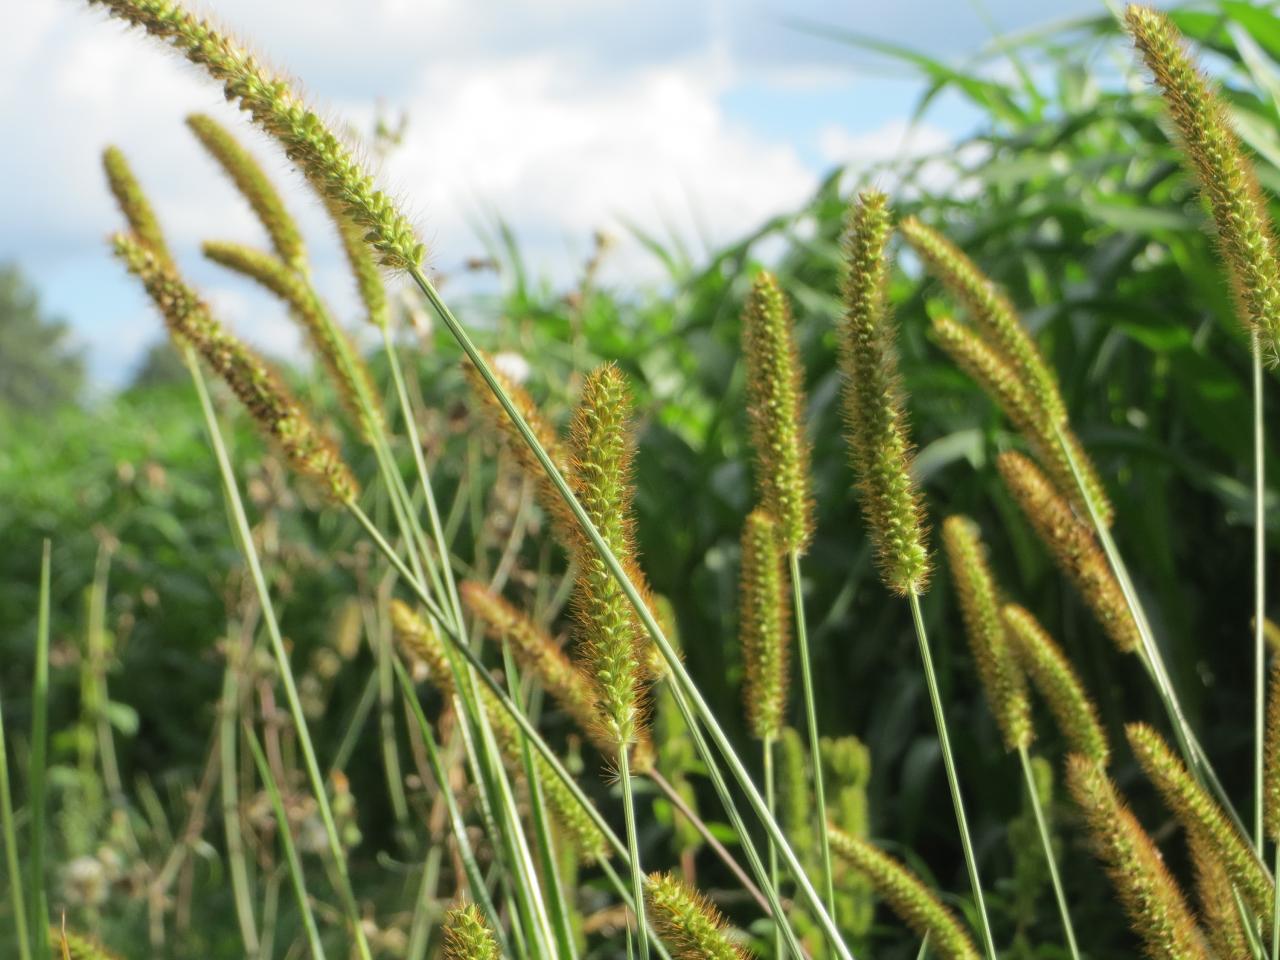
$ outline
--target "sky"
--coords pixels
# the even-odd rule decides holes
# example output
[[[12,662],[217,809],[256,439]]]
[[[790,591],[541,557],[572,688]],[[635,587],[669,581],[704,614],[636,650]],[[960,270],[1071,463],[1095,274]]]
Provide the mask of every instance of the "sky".
[[[379,177],[419,224],[434,270],[456,276],[467,259],[485,254],[482,233],[499,213],[513,228],[532,272],[565,283],[589,254],[596,229],[619,239],[605,266],[605,283],[655,282],[659,268],[628,235],[628,224],[682,240],[694,253],[733,239],[772,214],[799,205],[833,166],[887,160],[905,149],[939,149],[970,131],[976,118],[956,100],[941,101],[905,144],[906,122],[921,88],[910,72],[798,27],[804,20],[900,43],[960,63],[994,35],[1103,9],[1100,0],[845,0],[222,0],[200,6],[300,84],[326,117],[364,133],[380,114],[408,116],[403,142],[383,161]],[[299,357],[297,330],[276,306],[237,277],[201,261],[198,243],[209,238],[264,244],[261,228],[182,123],[190,112],[207,112],[239,134],[278,183],[311,241],[318,285],[341,317],[357,313],[335,242],[312,197],[276,149],[253,131],[202,74],[154,41],[119,25],[80,0],[14,0],[0,35],[0,117],[9,143],[0,180],[0,262],[16,261],[35,284],[47,309],[69,322],[99,392],[124,384],[161,328],[137,288],[108,254],[105,237],[120,226],[100,173],[100,151],[110,143],[123,149],[153,201],[184,271],[236,332],[273,355]]]

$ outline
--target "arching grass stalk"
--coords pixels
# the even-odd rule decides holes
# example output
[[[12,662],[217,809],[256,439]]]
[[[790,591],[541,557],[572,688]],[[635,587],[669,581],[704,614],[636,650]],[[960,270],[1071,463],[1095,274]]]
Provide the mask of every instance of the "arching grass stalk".
[[[231,464],[194,349],[187,345],[182,352],[196,390],[230,510],[232,523],[258,596],[272,649],[280,675],[312,792],[317,804],[337,879],[338,890],[349,927],[361,960],[372,960],[372,955],[351,886],[345,857],[296,686],[288,656]]]
[[[1018,747],[1019,758],[1050,875],[1069,951],[1073,960],[1079,960],[1080,956],[1068,905],[1062,885],[1053,848],[1051,837],[1042,807],[1028,750],[1024,744]]]
[[[912,589],[908,597],[919,646],[922,663],[938,736],[939,743],[972,891],[979,916],[983,943],[988,960],[994,960],[997,956],[978,869],[950,741],[945,714],[933,664],[917,591]]]
[[[686,696],[745,795],[753,811],[777,846],[781,855],[796,879],[801,893],[843,960],[854,960],[843,942],[838,929],[806,874],[803,867],[717,720],[629,576],[593,525],[564,478],[503,388],[486,359],[420,268],[409,268],[410,275],[437,314],[476,368],[503,408],[573,514],[574,518],[623,590],[666,663],[675,689]],[[715,764],[714,755],[708,751],[702,754],[710,767]]]
[[[246,723],[245,734],[259,775],[267,791],[277,824],[281,845],[285,854],[288,871],[302,919],[311,957],[315,960],[324,960],[325,956],[305,882],[304,870],[293,840],[292,832],[277,784],[256,735]]]
[[[14,927],[20,960],[31,960],[32,956],[28,928],[28,918],[21,867],[18,859],[17,840],[3,721],[3,708],[0,704],[0,827],[3,833],[6,863],[10,892],[10,900],[14,917]]]
[[[28,788],[31,821],[29,863],[29,890],[31,894],[30,930],[35,934],[33,957],[37,960],[45,960],[49,955],[49,938],[43,935],[49,923],[44,871],[45,831],[48,808],[46,801],[46,782],[48,766],[48,697],[50,634],[51,544],[47,538],[43,543],[40,577],[34,675],[32,694],[32,723]]]

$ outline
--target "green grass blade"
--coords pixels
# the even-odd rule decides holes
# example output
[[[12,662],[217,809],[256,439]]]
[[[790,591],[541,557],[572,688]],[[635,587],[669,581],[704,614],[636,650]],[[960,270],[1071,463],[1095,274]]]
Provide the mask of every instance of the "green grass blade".
[[[43,546],[40,575],[38,618],[32,700],[32,723],[29,786],[31,824],[30,835],[29,891],[31,895],[30,933],[34,934],[33,953],[34,960],[47,960],[50,950],[49,938],[44,933],[48,928],[47,892],[45,888],[44,863],[47,810],[46,780],[48,765],[48,704],[49,682],[51,543],[45,539]]]
[[[3,704],[0,702],[0,827],[3,833],[6,861],[15,931],[20,960],[32,960],[32,956],[28,928],[28,916],[23,889],[22,872],[18,858],[16,829],[15,825],[3,719]]]

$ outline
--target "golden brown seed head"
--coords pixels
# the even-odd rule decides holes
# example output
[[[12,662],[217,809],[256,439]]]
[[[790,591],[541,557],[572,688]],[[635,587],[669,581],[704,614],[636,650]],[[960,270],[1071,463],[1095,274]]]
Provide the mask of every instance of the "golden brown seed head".
[[[292,271],[307,270],[307,255],[304,241],[297,225],[287,211],[279,194],[257,161],[226,128],[207,115],[191,114],[186,121],[188,126],[247,201],[267,233],[276,254]]]
[[[1126,9],[1125,22],[1142,57],[1160,87],[1178,136],[1182,153],[1194,173],[1213,216],[1221,252],[1228,269],[1241,322],[1259,335],[1268,354],[1275,360],[1280,328],[1280,273],[1273,225],[1254,171],[1228,121],[1224,105],[1190,57],[1181,34],[1166,16],[1145,6],[1131,5]]]
[[[1145,954],[1152,960],[1209,960],[1200,935],[1181,889],[1166,868],[1160,852],[1122,800],[1101,766],[1078,754],[1070,754],[1067,763],[1067,781],[1070,792],[1083,813],[1098,856],[1103,863],[1133,927],[1143,944]]]
[[[875,545],[882,579],[890,589],[899,594],[922,591],[928,581],[929,564],[922,499],[911,473],[912,456],[894,347],[894,333],[886,301],[888,262],[885,250],[890,228],[886,196],[867,189],[852,210],[846,247],[847,272],[844,285],[845,317],[840,332],[840,353],[843,372],[846,432],[868,531]]]
[[[1136,624],[1108,562],[1089,529],[1076,517],[1068,503],[1029,458],[1014,452],[1004,452],[997,459],[997,465],[1007,488],[1061,569],[1072,582],[1118,649],[1126,654],[1140,650],[1141,640]]]
[[[445,916],[444,937],[441,957],[445,960],[502,960],[495,938],[479,909],[472,903],[451,909]]]
[[[674,960],[747,960],[750,954],[730,941],[725,933],[726,923],[718,910],[701,894],[671,874],[652,873],[647,879],[645,897],[648,909],[663,941],[671,951]]]
[[[742,322],[742,337],[746,368],[747,395],[751,442],[755,456],[756,485],[760,502],[776,520],[783,549],[804,553],[812,537],[813,505],[810,490],[810,453],[803,423],[805,401],[801,366],[795,342],[793,324],[787,301],[775,278],[764,270],[756,276],[746,302]]]
[[[1248,842],[1209,793],[1196,780],[1156,731],[1146,724],[1134,723],[1125,727],[1128,740],[1139,763],[1169,809],[1188,833],[1199,833],[1219,860],[1248,905],[1261,917],[1270,917],[1274,887],[1264,867],[1258,860]]]
[[[381,270],[370,246],[366,241],[364,231],[340,205],[326,200],[326,206],[336,229],[359,296],[365,308],[367,322],[380,329],[386,328],[390,322],[391,314],[386,287]]]
[[[417,269],[426,251],[409,222],[358,163],[349,148],[306,106],[289,82],[269,72],[247,49],[218,31],[208,20],[196,17],[172,0],[88,0],[116,17],[141,29],[174,47],[223,86],[224,95],[252,117],[256,124],[279,142],[290,158],[324,198],[340,206],[366,233],[366,241],[376,249],[384,266],[393,269]]]
[[[206,306],[169,266],[135,239],[118,233],[113,239],[115,253],[141,282],[167,324],[171,334],[180,344],[189,344],[230,388],[265,433],[277,442],[292,467],[299,473],[320,483],[335,501],[347,504],[359,493],[357,481],[330,441],[326,440],[263,360],[216,322]]]
[[[900,863],[865,840],[850,835],[832,826],[827,830],[832,853],[866,877],[879,896],[883,898],[897,916],[921,938],[928,938],[930,954],[948,960],[979,960],[980,956],[969,934],[961,922],[920,879]]]
[[[943,523],[943,539],[970,646],[989,705],[996,718],[1007,750],[1012,751],[1028,746],[1034,737],[1024,677],[1012,654],[1001,613],[999,593],[987,561],[986,550],[975,522],[965,516],[950,516]]]
[[[172,268],[173,263],[164,235],[151,205],[121,151],[114,147],[108,147],[103,154],[102,161],[110,189],[137,242],[152,252],[156,260]]]
[[[1002,612],[1011,648],[1016,657],[1048,704],[1060,731],[1072,750],[1105,767],[1109,764],[1110,749],[1095,706],[1066,656],[1048,633],[1028,610],[1018,605],[1006,604]]]
[[[1248,936],[1242,924],[1233,887],[1225,869],[1201,834],[1189,833],[1187,839],[1194,868],[1197,894],[1203,928],[1210,946],[1218,958],[1250,957]]]
[[[1264,813],[1266,832],[1271,839],[1280,841],[1280,656],[1273,655],[1266,708],[1266,724],[1264,742]]]
[[[748,516],[742,535],[741,547],[740,616],[739,628],[745,672],[744,697],[750,734],[759,739],[777,739],[781,732],[787,706],[790,635],[787,603],[784,596],[785,573],[779,527],[772,516],[761,506]]]

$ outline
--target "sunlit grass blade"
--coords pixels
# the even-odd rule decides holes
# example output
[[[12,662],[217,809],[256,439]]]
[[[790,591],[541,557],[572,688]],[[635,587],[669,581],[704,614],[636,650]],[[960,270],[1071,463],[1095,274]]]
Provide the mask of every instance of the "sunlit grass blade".
[[[49,939],[41,934],[49,925],[45,869],[46,838],[48,813],[46,785],[49,764],[48,747],[48,718],[50,633],[51,547],[49,539],[43,543],[40,571],[39,604],[32,693],[32,724],[28,783],[29,799],[28,806],[31,818],[28,881],[31,914],[29,920],[29,930],[37,932],[32,945],[34,960],[46,960],[49,955]]]

